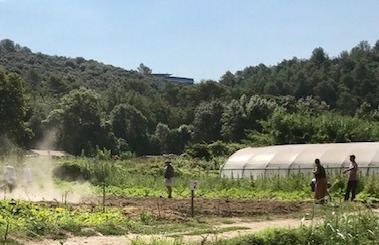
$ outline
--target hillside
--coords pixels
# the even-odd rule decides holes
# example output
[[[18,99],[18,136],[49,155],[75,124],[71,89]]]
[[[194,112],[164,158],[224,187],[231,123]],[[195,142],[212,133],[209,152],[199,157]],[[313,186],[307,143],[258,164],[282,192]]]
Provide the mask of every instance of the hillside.
[[[130,71],[78,57],[74,58],[51,56],[32,52],[29,48],[21,46],[8,39],[0,41],[0,95],[0,143],[10,146],[15,145],[25,148],[38,147],[49,137],[49,148],[62,149],[75,155],[84,153],[90,155],[95,154],[97,148],[109,149],[113,155],[131,152],[138,155],[171,153],[180,154],[185,152],[196,157],[211,158],[215,156],[230,154],[237,146],[232,144],[263,145],[298,143],[324,143],[379,140],[379,40],[372,46],[364,40],[349,51],[342,51],[338,57],[330,57],[320,46],[314,49],[309,59],[286,59],[274,66],[259,65],[247,67],[233,74],[227,70],[219,81],[208,80],[189,86],[159,79],[151,76],[151,69],[142,65],[135,71]],[[5,147],[1,151],[10,153],[10,148]]]
[[[126,79],[135,78],[140,76],[137,71],[127,70],[109,65],[93,60],[87,60],[81,57],[71,58],[60,56],[51,56],[40,53],[33,53],[29,48],[21,46],[8,39],[6,39],[1,41],[0,50],[0,68],[1,68],[9,72],[14,72],[21,75],[26,81],[34,80],[35,85],[52,77],[62,80],[73,87],[78,86],[84,86],[89,88],[104,89]]]

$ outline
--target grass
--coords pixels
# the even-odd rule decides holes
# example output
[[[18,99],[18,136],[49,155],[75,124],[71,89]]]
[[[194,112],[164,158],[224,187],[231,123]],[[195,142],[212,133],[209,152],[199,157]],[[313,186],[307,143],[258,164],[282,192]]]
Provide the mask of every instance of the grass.
[[[196,236],[206,234],[219,234],[232,231],[242,230],[246,230],[250,229],[248,227],[240,226],[229,226],[231,227],[214,228],[206,229],[202,229],[194,230],[189,232],[185,232],[180,234],[170,235],[170,237],[174,237],[187,236]]]

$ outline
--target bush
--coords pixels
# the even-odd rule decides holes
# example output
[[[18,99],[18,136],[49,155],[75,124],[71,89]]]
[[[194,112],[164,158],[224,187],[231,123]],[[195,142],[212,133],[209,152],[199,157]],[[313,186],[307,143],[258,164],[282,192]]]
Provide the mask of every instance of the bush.
[[[85,175],[85,171],[81,166],[76,163],[70,162],[65,162],[59,166],[56,168],[55,168],[53,172],[54,176],[60,179],[68,181],[85,180],[86,180]]]
[[[120,226],[116,225],[112,223],[104,223],[106,224],[101,224],[96,226],[95,229],[98,233],[99,232],[104,235],[123,235],[128,232]]]
[[[294,230],[274,230],[274,231],[268,234],[265,238],[265,243],[263,244],[272,245],[289,245],[287,244],[296,245],[300,245],[304,244],[304,243],[301,238],[301,234],[299,234]]]
[[[224,156],[229,155],[229,150],[226,144],[220,141],[216,141],[208,146],[208,148],[212,156]]]
[[[198,158],[207,160],[207,161],[211,159],[212,154],[210,152],[208,148],[208,145],[202,144],[194,144],[193,146],[189,147],[185,150],[185,153],[189,155],[193,158]]]

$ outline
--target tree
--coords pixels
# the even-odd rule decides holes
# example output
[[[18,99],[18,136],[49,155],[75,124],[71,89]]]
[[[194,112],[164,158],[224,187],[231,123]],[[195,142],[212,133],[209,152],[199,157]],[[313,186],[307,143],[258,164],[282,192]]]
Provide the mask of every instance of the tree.
[[[278,86],[273,82],[268,82],[264,87],[264,94],[273,95],[279,95],[280,92]]]
[[[152,89],[151,85],[148,81],[141,79],[127,79],[118,85],[116,86],[121,86],[124,92],[127,91],[133,91],[137,92],[142,95],[150,95],[152,91]]]
[[[296,109],[291,112],[295,112],[310,115],[318,115],[325,112],[329,111],[329,105],[325,102],[321,100],[317,97],[318,98],[311,97],[313,96],[309,96],[304,99],[302,98],[298,100],[295,104]]]
[[[181,125],[179,128],[170,130],[167,141],[167,145],[168,149],[167,153],[179,154],[183,153],[184,150],[187,145],[191,142],[193,133],[193,129],[191,126],[187,125]]]
[[[332,106],[333,107],[335,106],[335,102],[337,98],[337,95],[336,90],[333,85],[333,82],[330,78],[329,80],[320,82],[315,86],[313,90],[315,95],[319,97],[319,98],[327,103],[327,104]]]
[[[250,130],[256,130],[261,131],[260,120],[266,120],[270,117],[274,110],[278,105],[274,100],[268,99],[258,95],[254,95],[249,98],[244,94],[238,101],[234,100],[227,105],[222,116],[222,136],[226,139],[233,142],[239,142],[246,138],[246,132]]]
[[[229,71],[228,71],[221,77],[220,82],[220,84],[231,87],[235,86],[237,84],[237,80],[234,74]]]
[[[211,101],[217,99],[223,100],[228,97],[226,96],[228,95],[225,86],[221,85],[221,84],[211,80],[206,80],[208,81],[204,81],[199,84],[195,85],[195,98],[194,98],[197,104],[199,104],[203,101]]]
[[[246,113],[245,109],[246,101],[246,96],[244,95],[238,100],[232,100],[226,107],[222,116],[222,127],[221,131],[223,138],[229,141],[233,142],[237,142],[241,140],[245,137],[244,127],[244,123],[246,119]]]
[[[59,133],[59,144],[68,152],[75,155],[79,155],[84,150],[86,155],[90,155],[95,153],[97,147],[102,149],[108,141],[107,137],[107,133],[101,125],[100,96],[94,90],[83,88],[73,90],[62,98],[60,103],[61,111],[57,113],[61,120],[58,121],[60,129]]]
[[[31,69],[33,70],[29,70],[26,76],[26,80],[27,80],[29,86],[29,90],[34,90],[40,92],[41,78],[38,73],[35,70]],[[36,92],[35,94],[37,94]]]
[[[159,146],[161,154],[162,153],[170,153],[169,147],[168,144],[168,140],[170,136],[170,129],[168,125],[162,123],[158,123],[156,127],[156,129],[154,135],[158,141]]]
[[[320,66],[326,62],[329,59],[328,56],[323,49],[323,48],[320,47],[313,49],[312,54],[310,60],[312,62],[319,66]]]
[[[151,69],[143,64],[142,62],[137,69],[140,74],[146,75],[150,75],[152,73],[152,69]]]
[[[217,140],[221,140],[221,120],[224,109],[222,104],[220,100],[213,100],[210,102],[205,102],[201,104],[196,108],[195,113],[195,118],[193,123],[194,127],[194,138],[195,142],[203,142],[210,143]]]
[[[148,142],[147,131],[147,120],[145,116],[138,110],[135,107],[128,104],[121,104],[117,105],[111,113],[110,119],[113,131],[116,137],[124,139],[130,147],[130,150],[135,152],[139,155],[146,153],[146,146]]]
[[[360,41],[358,45],[351,50],[351,56],[354,61],[360,61],[367,60],[370,58],[371,54],[371,49],[370,44],[366,41]]]
[[[1,71],[0,72],[0,140],[1,142],[0,147],[6,147],[5,142],[10,142],[17,145],[24,146],[28,139],[32,134],[32,133],[26,122],[28,120],[27,116],[28,106],[28,96],[24,88],[24,83],[20,76],[13,73],[7,74]]]
[[[258,95],[252,95],[248,103],[246,105],[246,129],[253,130],[261,131],[260,119],[261,120],[267,120],[267,119],[273,112],[278,105],[277,104],[274,100],[267,99],[262,97]]]
[[[372,109],[372,108],[371,104],[367,103],[368,102],[363,102],[360,106],[356,111],[355,116],[359,118],[370,118],[372,113],[375,112]]]
[[[346,87],[344,85],[340,85],[338,91],[339,89],[339,95],[336,104],[336,106],[339,112],[343,113],[341,114],[353,115],[358,107],[359,107],[359,103],[356,96]]]
[[[11,52],[12,52],[16,51],[15,46],[15,45],[14,41],[13,41],[9,39],[4,39],[0,41],[0,47],[3,47],[6,51]]]
[[[308,115],[304,115],[300,113],[295,113],[287,114],[284,110],[279,108],[274,112],[272,116],[265,125],[265,129],[274,139],[273,143],[278,144],[285,144],[306,143],[310,143],[313,135],[314,135],[314,120]]]
[[[59,78],[54,76],[52,76],[48,79],[47,84],[48,86],[51,91],[54,95],[54,96],[59,98],[60,97],[64,94],[65,94],[69,91],[70,91],[69,87],[66,82]]]
[[[297,99],[302,98],[304,98],[312,94],[311,89],[312,91],[312,87],[307,80],[305,73],[302,71],[298,72],[300,73],[295,74],[293,78],[294,88],[295,91],[294,94]]]
[[[188,125],[182,125],[178,128],[174,129],[170,129],[168,125],[159,123],[156,128],[153,138],[158,142],[160,154],[164,153],[167,154],[171,153],[175,154],[179,154],[183,153],[185,147],[191,142],[193,135],[193,128]]]

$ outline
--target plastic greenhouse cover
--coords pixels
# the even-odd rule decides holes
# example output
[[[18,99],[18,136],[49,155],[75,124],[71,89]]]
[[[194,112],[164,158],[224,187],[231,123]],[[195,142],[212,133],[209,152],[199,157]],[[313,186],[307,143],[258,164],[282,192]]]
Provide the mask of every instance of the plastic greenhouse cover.
[[[353,143],[339,143],[317,144],[302,144],[280,145],[261,147],[250,147],[239,150],[232,155],[224,164],[221,170],[261,169],[284,169],[307,168],[312,168],[315,159],[319,158],[321,162],[325,167],[332,168],[339,168],[349,166],[349,156],[354,154],[359,167],[379,167],[379,142],[355,142]]]

